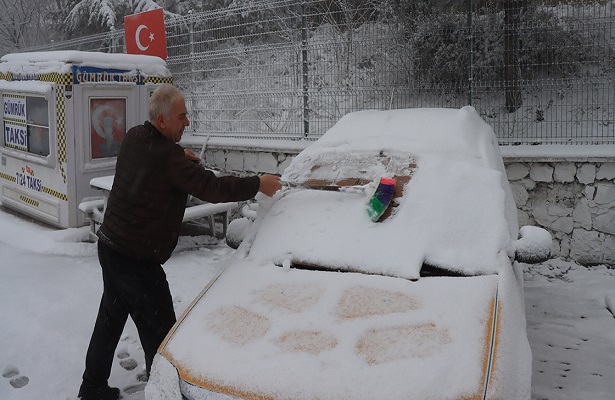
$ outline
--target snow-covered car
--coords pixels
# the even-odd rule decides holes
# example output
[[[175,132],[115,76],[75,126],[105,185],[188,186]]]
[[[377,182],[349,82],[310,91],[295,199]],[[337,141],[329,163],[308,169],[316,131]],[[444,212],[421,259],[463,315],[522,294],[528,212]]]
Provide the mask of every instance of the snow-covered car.
[[[381,177],[396,179],[394,199],[381,219],[373,223],[367,213],[369,190],[324,191],[286,188],[258,207],[258,214],[241,245],[222,270],[186,310],[159,349],[145,394],[149,400],[166,399],[419,399],[530,399],[531,355],[526,330],[521,262],[542,262],[550,256],[551,235],[537,227],[518,228],[516,209],[493,131],[470,106],[459,109],[419,109],[355,112],[344,117],[317,141],[298,154],[281,177],[288,182],[348,186],[367,185]]]

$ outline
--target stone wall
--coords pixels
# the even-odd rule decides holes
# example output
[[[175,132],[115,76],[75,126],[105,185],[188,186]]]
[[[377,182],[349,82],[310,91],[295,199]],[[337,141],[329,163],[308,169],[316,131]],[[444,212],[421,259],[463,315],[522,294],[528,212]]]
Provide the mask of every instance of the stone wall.
[[[559,161],[549,162],[507,162],[506,170],[517,206],[520,225],[536,225],[544,227],[551,232],[554,240],[554,252],[561,257],[572,259],[582,264],[600,264],[615,265],[615,162],[573,162]]]
[[[567,259],[572,259],[582,264],[605,264],[615,266],[615,151],[613,156],[589,157],[533,155],[527,158],[503,153],[504,162],[518,210],[519,226],[530,225],[542,226],[553,234],[554,255]],[[238,174],[255,173],[281,174],[292,159],[306,144],[284,142],[262,147],[224,143],[209,145],[204,154],[205,164],[210,167]],[[199,146],[195,145],[191,148],[198,154]]]

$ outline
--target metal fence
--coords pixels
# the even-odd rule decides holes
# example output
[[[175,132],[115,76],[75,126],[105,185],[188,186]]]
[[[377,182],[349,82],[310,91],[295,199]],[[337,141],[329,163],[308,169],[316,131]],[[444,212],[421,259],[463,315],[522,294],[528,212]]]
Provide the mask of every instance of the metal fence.
[[[421,107],[461,107],[470,103],[495,130],[500,144],[615,144],[615,1],[491,0],[458,2],[436,1],[305,0],[301,1],[270,0],[243,4],[207,13],[194,13],[166,21],[168,62],[176,83],[186,94],[194,134],[237,138],[312,139],[319,137],[342,116],[349,112],[364,109],[391,109]],[[70,49],[124,52],[123,30],[24,50]]]

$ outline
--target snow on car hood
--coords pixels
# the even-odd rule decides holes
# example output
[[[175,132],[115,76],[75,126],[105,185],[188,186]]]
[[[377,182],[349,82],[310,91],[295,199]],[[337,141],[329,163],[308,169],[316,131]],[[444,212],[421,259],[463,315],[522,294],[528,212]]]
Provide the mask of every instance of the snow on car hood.
[[[414,398],[469,398],[483,391],[486,355],[489,349],[490,323],[498,281],[497,275],[462,278],[426,278],[416,282],[395,278],[361,274],[287,269],[271,264],[255,265],[237,253],[227,270],[197,302],[173,332],[161,351],[177,368],[183,380],[200,387],[247,398],[348,399],[407,398],[410,392]]]
[[[307,182],[316,181],[335,184],[356,177],[363,183],[383,176],[396,177],[402,193],[394,202],[391,215],[381,222],[374,223],[369,220],[366,210],[369,194],[293,189],[279,194],[260,225],[250,251],[251,258],[283,263],[303,264],[334,270],[356,271],[417,279],[424,263],[470,275],[498,273],[498,253],[511,249],[511,237],[517,238],[516,212],[493,131],[476,113],[471,106],[460,109],[425,109],[357,112],[345,116],[319,140],[299,154],[284,172],[282,179],[293,182]]]

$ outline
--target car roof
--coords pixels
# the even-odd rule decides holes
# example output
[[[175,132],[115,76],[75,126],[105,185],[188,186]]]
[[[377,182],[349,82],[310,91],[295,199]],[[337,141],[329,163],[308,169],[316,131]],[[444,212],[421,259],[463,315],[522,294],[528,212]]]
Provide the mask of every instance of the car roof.
[[[379,222],[370,222],[366,210],[369,193],[328,192],[315,190],[288,190],[279,195],[262,221],[249,254],[280,264],[289,263],[322,269],[355,271],[417,279],[424,264],[470,275],[497,273],[500,254],[510,252],[512,237],[516,238],[516,211],[493,130],[478,115],[472,106],[459,109],[417,109],[382,111],[362,111],[346,115],[321,138],[298,155],[281,176],[285,181],[341,185],[365,184],[384,176],[397,179],[396,197],[385,218]]]

